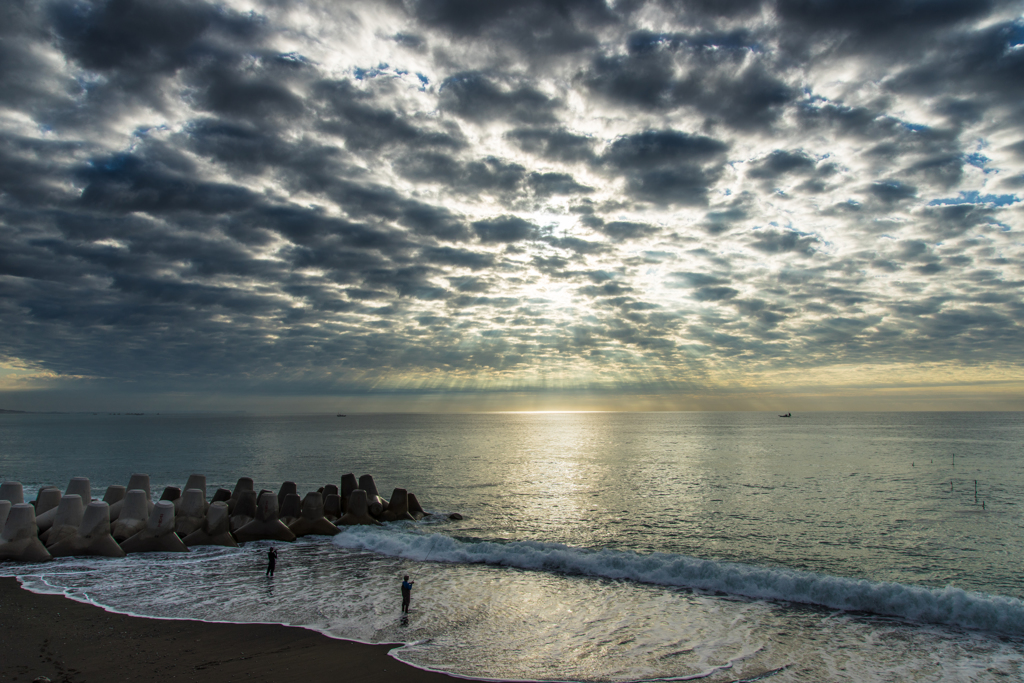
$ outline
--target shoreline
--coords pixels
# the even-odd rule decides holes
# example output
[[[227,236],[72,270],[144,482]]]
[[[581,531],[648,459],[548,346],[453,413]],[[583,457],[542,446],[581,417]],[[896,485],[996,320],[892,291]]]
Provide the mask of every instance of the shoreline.
[[[33,680],[38,676],[69,683],[93,681],[173,680],[218,683],[265,681],[276,683],[289,678],[320,678],[341,675],[353,683],[382,683],[399,680],[415,683],[452,683],[463,679],[403,663],[387,654],[400,644],[367,644],[337,639],[309,629],[278,624],[240,624],[129,616],[57,595],[36,594],[22,588],[17,578],[0,577],[0,682]]]

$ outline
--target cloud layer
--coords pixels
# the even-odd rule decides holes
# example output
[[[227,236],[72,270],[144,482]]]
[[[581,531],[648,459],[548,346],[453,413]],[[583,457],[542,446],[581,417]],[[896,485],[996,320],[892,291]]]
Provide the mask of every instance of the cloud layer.
[[[887,3],[807,2],[531,1],[258,2],[10,1],[0,15],[0,389],[77,386],[150,392],[227,392],[286,396],[561,391],[699,396],[754,385],[777,391],[838,367],[853,369],[841,385],[892,367],[892,381],[927,382],[927,374],[906,368],[958,368],[958,383],[1018,375],[1024,353],[1021,195],[1024,179],[1024,26],[1018,3],[903,0]]]

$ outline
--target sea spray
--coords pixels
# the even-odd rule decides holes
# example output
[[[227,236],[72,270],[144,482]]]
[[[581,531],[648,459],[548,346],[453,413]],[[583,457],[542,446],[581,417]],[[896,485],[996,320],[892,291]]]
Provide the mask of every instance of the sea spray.
[[[935,588],[846,578],[776,567],[763,567],[695,558],[669,553],[641,554],[631,551],[581,549],[562,544],[527,541],[504,542],[461,540],[441,534],[425,534],[393,529],[355,528],[334,538],[334,543],[340,547],[363,550],[418,561],[428,560],[461,564],[486,564],[678,587],[750,598],[794,602],[847,611],[863,612],[915,621],[1024,636],[1024,602],[1018,599],[962,590],[955,587]]]

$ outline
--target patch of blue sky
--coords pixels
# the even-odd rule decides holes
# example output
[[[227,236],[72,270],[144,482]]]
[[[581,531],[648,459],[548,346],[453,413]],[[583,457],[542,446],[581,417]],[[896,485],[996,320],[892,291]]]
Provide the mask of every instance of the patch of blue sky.
[[[1009,232],[1012,230],[1011,226],[1007,224],[997,220],[989,216],[986,224],[997,227],[1003,232]]]
[[[1008,48],[1017,48],[1024,45],[1024,22],[1018,21],[1011,25],[1006,31],[1006,40]]]
[[[964,160],[968,164],[984,170],[985,164],[992,160],[979,152],[975,152],[964,156]]]
[[[982,204],[996,206],[1007,206],[1021,201],[1015,194],[1003,194],[1001,195],[989,194],[982,195],[979,191],[961,191],[958,197],[952,198],[941,198],[932,200],[927,205],[932,206],[954,205],[969,204]]]
[[[395,77],[396,74],[392,71],[387,63],[381,63],[376,67],[365,69],[356,66],[353,71],[356,80],[364,80],[381,76],[388,76]]]
[[[153,131],[166,131],[170,129],[165,123],[160,125],[154,126],[137,127],[132,133],[132,137],[140,138],[149,136]]]

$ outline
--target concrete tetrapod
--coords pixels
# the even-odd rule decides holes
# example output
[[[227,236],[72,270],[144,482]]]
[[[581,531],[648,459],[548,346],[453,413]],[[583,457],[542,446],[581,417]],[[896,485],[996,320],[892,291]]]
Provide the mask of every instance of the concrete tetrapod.
[[[228,502],[230,515],[235,515],[235,506],[237,505],[240,498],[246,491],[250,491],[254,492],[254,483],[252,478],[248,477],[243,477],[238,479],[230,498]]]
[[[150,516],[149,507],[145,491],[140,489],[133,489],[128,491],[124,499],[115,505],[121,504],[121,514],[112,524],[111,532],[114,539],[120,543],[144,529]]]
[[[51,527],[41,535],[41,540],[49,547],[67,538],[73,537],[77,532],[83,518],[84,508],[82,497],[76,494],[62,496],[61,500],[56,510],[56,514]]]
[[[381,517],[385,521],[393,522],[403,520],[415,521],[414,517],[409,513],[408,506],[408,495],[406,490],[401,488],[395,488],[389,503],[388,509],[383,512]]]
[[[322,494],[318,492],[309,492],[302,501],[301,510],[301,515],[289,525],[290,530],[298,537],[309,535],[328,535],[332,536],[341,533],[339,529],[325,518]]]
[[[174,506],[172,501],[158,501],[155,505],[145,528],[121,543],[122,549],[127,553],[162,552],[187,552],[187,548],[179,537],[174,533]]]
[[[408,493],[408,507],[410,515],[416,520],[418,521],[424,518],[427,514],[420,504],[414,493]]]
[[[216,502],[225,502],[225,505],[230,500],[231,496],[231,490],[221,487],[215,491],[211,503]]]
[[[166,500],[172,502],[172,503],[180,499],[182,492],[177,486],[167,486],[162,493],[160,500]]]
[[[127,491],[127,487],[120,485],[109,485],[106,490],[102,500],[109,505],[112,505],[124,499]]]
[[[260,540],[295,541],[295,534],[279,519],[276,495],[262,495],[258,502],[256,518],[235,532],[234,536],[239,543]]]
[[[278,497],[278,506],[282,513],[282,518],[284,515],[284,503],[285,497],[289,494],[293,494],[298,495],[296,483],[292,481],[284,481],[282,484],[277,495]]]
[[[8,500],[14,505],[24,503],[24,495],[22,483],[10,481],[0,484],[0,500]]]
[[[326,484],[321,493],[325,502],[328,495],[335,494],[340,495],[340,491],[338,486],[333,484]]]
[[[378,518],[386,507],[385,501],[380,496],[372,475],[364,474],[359,479],[359,489],[364,490],[367,496],[367,502],[369,514]]]
[[[333,523],[337,521],[342,515],[342,501],[340,495],[336,494],[329,494],[324,497],[324,515],[327,520]]]
[[[35,503],[37,527],[42,531],[46,531],[52,523],[53,516],[56,514],[55,509],[59,504],[61,496],[61,492],[56,486],[47,486],[38,491]],[[43,526],[42,517],[51,511],[54,511],[49,517],[49,522]]]
[[[46,500],[48,507],[55,497],[49,491],[56,491],[56,504],[42,512],[37,509],[36,516],[36,524],[40,534],[46,533],[52,526],[56,516],[61,496],[60,489],[47,489]]]
[[[148,474],[133,473],[130,478],[127,486],[127,490],[142,490],[146,493],[147,500],[152,501],[150,478]]]
[[[35,521],[35,511],[32,505],[27,503],[19,503],[12,506],[0,537],[0,561],[9,560],[24,562],[40,562],[52,559],[50,554],[38,537],[38,533]]]
[[[296,493],[288,493],[284,498],[284,503],[280,508],[280,520],[287,526],[300,517],[302,509],[302,501]]]
[[[190,489],[197,489],[201,491],[204,501],[205,501],[207,493],[206,475],[192,474],[189,477],[183,489],[182,490],[187,492]]]
[[[237,500],[230,517],[230,531],[233,533],[250,522],[255,518],[257,511],[257,501],[256,492],[252,490],[243,490]],[[229,510],[231,510],[230,502],[229,504]]]
[[[347,501],[353,491],[359,488],[357,479],[354,474],[349,473],[342,476],[341,481],[341,489],[342,507],[343,513],[347,508]]]
[[[180,501],[175,513],[175,531],[182,538],[202,528],[205,522],[206,510],[206,501],[202,490],[195,488],[186,490]]]
[[[203,527],[185,537],[183,541],[187,547],[202,545],[214,545],[232,547],[237,547],[237,543],[229,530],[230,520],[228,508],[226,501],[217,501],[210,504]]]
[[[124,557],[126,553],[110,535],[109,506],[106,502],[94,501],[87,506],[80,525],[75,535],[64,539],[53,545],[49,550],[53,557],[79,556]]]
[[[126,488],[127,491],[140,490],[144,492],[147,503],[146,505],[147,509],[146,518],[153,508],[149,474],[131,474],[129,482]],[[110,505],[110,517],[112,522],[119,519],[123,505],[125,505],[125,498]]]
[[[175,513],[176,515],[179,504],[180,506],[182,491],[177,486],[166,486],[161,495],[160,500],[166,500],[172,502],[175,508]]]
[[[337,521],[337,526],[348,525],[379,525],[380,523],[368,513],[367,498],[366,492],[361,489],[357,489],[352,492],[348,499],[348,505],[347,510],[343,516]]]
[[[0,532],[2,532],[11,508],[13,506],[9,500],[0,500]]]
[[[92,500],[90,479],[83,477],[73,477],[70,481],[64,495],[79,495],[82,499],[84,505],[88,505]]]

